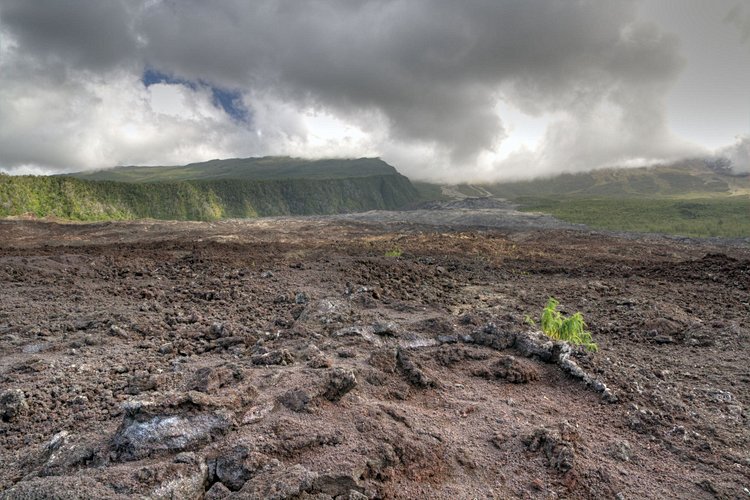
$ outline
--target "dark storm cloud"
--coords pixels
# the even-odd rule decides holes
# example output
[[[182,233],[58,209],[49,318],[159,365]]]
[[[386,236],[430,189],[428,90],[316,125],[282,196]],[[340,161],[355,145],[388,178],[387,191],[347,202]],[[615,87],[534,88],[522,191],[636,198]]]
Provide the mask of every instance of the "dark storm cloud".
[[[498,99],[505,97],[528,113],[586,109],[604,99],[636,108],[632,113],[639,127],[661,124],[659,96],[681,66],[675,41],[654,27],[635,23],[635,2],[618,0],[574,1],[519,1],[471,0],[466,2],[414,0],[332,1],[299,2],[283,1],[239,2],[162,2],[151,8],[138,25],[148,43],[147,54],[152,64],[187,77],[222,80],[231,85],[247,85],[274,89],[287,99],[336,109],[340,114],[370,108],[386,114],[394,135],[400,139],[433,142],[451,152],[456,161],[468,160],[484,149],[490,149],[503,134],[502,119],[494,108]]]
[[[74,67],[96,70],[112,68],[134,55],[137,47],[135,35],[130,26],[134,12],[128,8],[128,2],[116,0],[99,1],[91,0],[3,0],[0,4],[0,21],[10,34],[17,37],[24,50],[44,60],[58,59]]]
[[[366,133],[379,126],[378,134],[405,146],[430,147],[457,167],[473,165],[479,154],[496,149],[507,134],[497,103],[503,101],[531,115],[558,113],[580,116],[581,123],[567,129],[571,133],[594,134],[602,120],[593,115],[605,108],[616,108],[617,119],[612,123],[627,140],[618,146],[617,157],[638,154],[639,147],[656,155],[668,139],[663,113],[663,95],[682,65],[676,40],[654,26],[637,20],[637,2],[629,0],[319,0],[301,2],[294,0],[223,1],[173,0],[138,2],[88,0],[60,1],[0,0],[0,28],[16,38],[24,60],[60,59],[73,69],[105,71],[149,68],[185,81],[205,82],[214,87],[242,93],[251,114],[267,98],[301,109],[316,109],[357,123]],[[564,124],[548,135],[546,158],[554,158],[553,147],[578,148],[593,137],[565,137]],[[592,155],[588,149],[565,152],[558,157],[584,164],[606,158],[607,143]],[[367,123],[373,115],[382,119]]]

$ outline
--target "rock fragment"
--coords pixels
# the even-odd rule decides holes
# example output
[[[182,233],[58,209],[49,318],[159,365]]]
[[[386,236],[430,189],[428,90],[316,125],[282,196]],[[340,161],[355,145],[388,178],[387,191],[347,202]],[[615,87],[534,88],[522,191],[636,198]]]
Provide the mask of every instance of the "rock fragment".
[[[398,366],[405,376],[408,382],[415,386],[424,388],[435,387],[436,385],[435,381],[426,375],[422,369],[412,360],[405,350],[399,349],[396,355],[397,366]]]
[[[167,354],[172,354],[174,351],[174,347],[173,343],[169,342],[166,343],[161,345],[158,350],[160,354],[169,355]]]
[[[331,367],[332,363],[331,359],[326,356],[321,350],[314,345],[310,345],[306,351],[305,355],[307,360],[307,366],[316,369],[327,368]]]
[[[385,322],[378,322],[373,325],[373,333],[377,335],[386,336],[395,336],[399,333],[399,328],[397,324],[393,322],[383,321]]]
[[[192,467],[186,467],[186,469],[170,480],[163,483],[154,491],[148,495],[148,499],[159,500],[188,499],[198,499],[203,498],[205,491],[208,473],[208,468],[204,460],[196,460]]]
[[[213,393],[223,387],[231,385],[235,379],[233,371],[224,365],[217,367],[204,367],[197,370],[188,384],[187,389],[199,391],[205,393]]]
[[[250,445],[240,444],[226,451],[219,452],[217,456],[208,460],[210,482],[220,482],[230,491],[239,491],[249,479],[260,470],[275,467],[279,465],[278,461],[254,450]]]
[[[538,379],[539,375],[538,371],[532,362],[511,356],[502,356],[498,361],[494,363],[485,375],[489,375],[495,378],[501,378],[513,383],[528,383]]]
[[[604,401],[608,403],[616,403],[618,398],[604,383],[585,372],[571,357],[572,352],[570,344],[562,343],[558,357],[557,362],[561,369],[576,378],[580,379],[585,383],[601,394]]]
[[[334,368],[329,372],[329,376],[326,388],[323,394],[324,397],[330,401],[337,402],[357,385],[357,381],[354,373],[350,370],[339,368]]]
[[[500,350],[512,348],[525,357],[530,358],[535,358],[547,363],[555,363],[565,372],[581,380],[595,391],[600,393],[604,402],[609,403],[616,403],[619,398],[600,380],[595,378],[583,370],[572,357],[574,347],[566,342],[552,340],[541,332],[532,330],[513,334],[504,332],[498,329],[492,322],[483,328],[472,333],[469,341],[481,345]],[[487,373],[476,373],[483,376]]]
[[[226,432],[232,424],[229,417],[219,412],[206,412],[190,414],[187,409],[177,404],[172,407],[162,407],[141,402],[125,404],[123,422],[112,439],[111,446],[117,460],[124,461],[136,460],[168,452],[177,452],[196,448],[209,442]]]
[[[14,421],[28,410],[28,405],[23,391],[19,389],[9,389],[0,394],[0,419],[4,422]]]
[[[73,476],[53,476],[32,479],[20,482],[0,493],[0,500],[60,499],[72,500],[101,499],[124,500],[129,496],[119,494],[92,478]]]
[[[219,322],[213,322],[209,328],[206,336],[210,339],[217,339],[221,337],[227,335],[228,331],[226,327],[223,323]]]
[[[220,482],[215,482],[209,489],[205,494],[204,500],[218,500],[223,499],[229,497],[232,493],[232,491]]]
[[[555,343],[546,336],[540,332],[529,331],[522,334],[516,335],[514,347],[519,353],[526,357],[535,357],[544,362],[549,362],[553,360]]]
[[[352,474],[324,474],[318,476],[313,483],[313,491],[326,495],[333,498],[357,499],[362,498],[367,498],[362,492],[363,488],[358,483],[355,479]]]
[[[65,431],[61,431],[52,438],[45,448],[45,452],[46,462],[39,471],[39,476],[55,476],[64,475],[72,470],[91,465],[100,457],[100,444],[97,440],[76,438],[75,440]]]
[[[527,436],[522,440],[530,451],[535,451],[542,450],[546,457],[550,466],[560,472],[565,473],[572,469],[575,464],[575,450],[574,443],[577,438],[577,433],[573,427],[565,422],[560,425],[560,430],[553,430],[541,427],[535,430],[531,435]]]
[[[286,349],[270,351],[256,354],[251,357],[251,362],[256,365],[266,366],[275,365],[280,365],[285,366],[293,364],[295,360],[294,356]]]
[[[310,471],[301,465],[295,465],[287,468],[278,468],[268,471],[261,472],[245,483],[239,493],[240,498],[276,500],[299,498],[302,494],[311,490],[317,477],[316,473]]]
[[[293,389],[286,392],[279,396],[278,401],[287,408],[295,412],[303,412],[308,411],[308,407],[312,400],[312,395],[304,389]]]
[[[632,458],[632,448],[629,442],[625,440],[621,440],[614,443],[614,445],[610,448],[610,452],[611,456],[621,461],[625,462],[629,462]]]
[[[472,342],[477,344],[499,350],[509,349],[515,345],[516,341],[516,335],[512,333],[501,330],[493,323],[488,323],[483,329],[472,332],[470,337]]]
[[[252,471],[247,469],[243,463],[245,457],[240,457],[231,456],[227,457],[219,457],[216,461],[216,479],[229,491],[238,491],[252,475]]]
[[[352,313],[352,308],[348,301],[338,298],[327,298],[310,302],[306,305],[304,310],[299,316],[299,320],[303,322],[314,324],[330,325],[344,323],[348,321]]]

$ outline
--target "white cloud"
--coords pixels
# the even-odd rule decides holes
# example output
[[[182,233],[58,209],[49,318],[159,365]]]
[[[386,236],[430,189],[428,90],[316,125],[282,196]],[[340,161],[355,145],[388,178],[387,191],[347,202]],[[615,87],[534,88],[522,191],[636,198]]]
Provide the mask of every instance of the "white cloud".
[[[745,136],[743,137],[738,137],[734,144],[718,151],[716,155],[728,159],[733,172],[740,174],[746,174],[750,173],[750,136]]]

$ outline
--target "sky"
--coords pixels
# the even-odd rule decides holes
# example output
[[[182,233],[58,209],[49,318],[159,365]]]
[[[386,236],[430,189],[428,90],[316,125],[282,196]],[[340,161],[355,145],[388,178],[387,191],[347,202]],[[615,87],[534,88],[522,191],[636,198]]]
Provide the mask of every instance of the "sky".
[[[120,165],[174,165],[210,159],[274,155],[317,158],[380,156],[411,178],[447,182],[513,180],[613,166],[636,166],[713,154],[730,157],[738,171],[750,171],[750,0],[347,0],[64,0],[0,0],[0,170],[10,173],[51,173],[105,168]]]

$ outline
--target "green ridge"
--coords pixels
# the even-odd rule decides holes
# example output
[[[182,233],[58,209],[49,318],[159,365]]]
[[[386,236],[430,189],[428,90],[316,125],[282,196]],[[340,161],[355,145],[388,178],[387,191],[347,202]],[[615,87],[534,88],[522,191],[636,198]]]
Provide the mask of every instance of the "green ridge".
[[[314,179],[337,179],[399,174],[395,168],[378,158],[340,159],[332,159],[310,160],[286,157],[262,157],[256,158],[213,160],[181,166],[144,167],[142,166],[125,166],[90,172],[80,172],[66,175],[89,180],[104,180],[128,182],[151,182],[197,180],[238,179],[249,180]]]
[[[81,221],[147,218],[179,220],[209,220],[276,215],[328,214],[379,209],[395,209],[413,202],[418,194],[407,178],[399,174],[394,168],[378,159],[307,161],[272,158],[260,159],[216,161],[182,167],[125,167],[109,171],[61,176],[16,176],[0,175],[0,217],[32,214],[37,217],[55,217]],[[217,168],[216,177],[208,178],[209,168]],[[254,160],[261,160],[261,168],[252,167]]]

